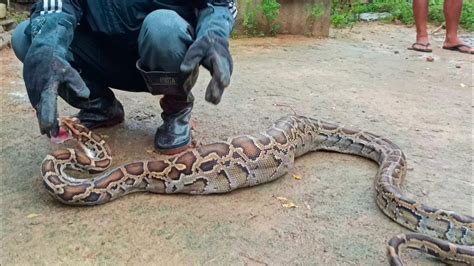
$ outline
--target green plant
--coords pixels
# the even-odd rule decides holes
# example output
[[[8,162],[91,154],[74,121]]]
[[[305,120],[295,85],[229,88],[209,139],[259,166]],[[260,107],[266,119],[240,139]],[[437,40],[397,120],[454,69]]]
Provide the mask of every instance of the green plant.
[[[336,0],[332,0],[331,17],[331,21],[333,26],[338,28],[350,26],[357,21],[357,18],[359,14],[367,12],[388,12],[392,14],[392,20],[399,20],[405,24],[410,25],[414,24],[414,19],[411,1],[403,0],[373,0],[373,3],[362,3],[358,0],[348,1]],[[474,31],[474,1],[464,1],[463,10],[460,24],[465,29],[469,31]],[[444,0],[429,0],[429,21],[434,23],[441,24],[445,21],[443,9]]]
[[[280,11],[280,5],[277,0],[262,0],[261,5],[262,10],[265,17],[270,28],[270,32],[274,37],[281,26],[279,24],[275,22],[279,15]]]
[[[257,15],[258,9],[255,5],[253,0],[246,0],[245,7],[245,11],[243,15],[243,24],[242,24],[246,35],[253,36],[257,34]]]
[[[18,24],[27,19],[28,19],[29,13],[30,12],[22,11],[17,11],[10,9],[8,10],[7,11],[6,18],[9,19],[13,19]]]
[[[463,6],[462,14],[460,24],[467,30],[473,32],[474,30],[474,2],[472,1],[466,2],[468,1],[466,1]]]
[[[331,17],[331,24],[336,28],[342,28],[353,25],[355,23],[356,19],[353,14],[349,13],[347,14],[341,13],[337,13],[339,14],[333,14]]]
[[[324,5],[320,3],[321,4],[311,4],[305,5],[305,13],[309,15],[308,16],[306,20],[305,30],[304,35],[307,36],[312,36],[315,22],[321,19],[325,12]]]
[[[311,17],[313,21],[315,21],[321,18],[324,14],[324,9],[322,5],[323,4],[316,4],[312,6],[311,11]]]

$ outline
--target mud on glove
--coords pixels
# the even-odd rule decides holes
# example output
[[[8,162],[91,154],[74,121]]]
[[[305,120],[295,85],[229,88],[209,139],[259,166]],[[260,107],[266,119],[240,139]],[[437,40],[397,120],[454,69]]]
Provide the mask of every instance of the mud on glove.
[[[90,92],[77,71],[66,61],[66,56],[69,46],[72,41],[74,28],[71,17],[70,19],[66,13],[52,13],[36,17],[31,20],[30,25],[32,42],[24,61],[24,65],[23,74],[27,91],[31,104],[35,108],[40,128],[41,134],[46,134],[49,136],[57,136],[59,128],[58,124],[57,101],[58,89],[63,88],[71,90],[80,97],[88,98]]]
[[[233,63],[229,48],[228,39],[233,27],[233,18],[227,6],[210,6],[203,9],[199,12],[196,39],[193,44],[189,48],[181,65],[180,70],[186,73],[190,73],[201,64],[210,71],[212,78],[206,90],[205,97],[206,101],[216,104],[220,102],[224,89],[230,84],[230,80],[233,69]]]

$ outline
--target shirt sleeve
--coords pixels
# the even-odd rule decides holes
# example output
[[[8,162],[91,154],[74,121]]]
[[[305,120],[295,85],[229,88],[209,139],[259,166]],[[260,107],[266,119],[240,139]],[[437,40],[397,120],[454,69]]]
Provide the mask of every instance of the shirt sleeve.
[[[238,12],[237,7],[237,0],[207,0],[207,3],[216,6],[227,6],[229,10],[232,15],[232,16],[235,21]]]
[[[234,18],[235,21],[238,12],[237,5],[237,0],[229,0],[228,2],[228,6],[233,18]]]
[[[79,22],[81,18],[83,13],[82,6],[83,1],[79,0],[39,0],[32,6],[31,13],[31,18],[33,19],[39,16],[45,16],[49,14],[56,13],[64,13],[68,18],[73,25],[75,25]]]

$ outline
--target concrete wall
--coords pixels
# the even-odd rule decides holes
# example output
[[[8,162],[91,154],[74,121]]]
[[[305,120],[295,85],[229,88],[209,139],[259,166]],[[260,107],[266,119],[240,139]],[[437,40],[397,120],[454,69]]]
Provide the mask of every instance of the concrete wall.
[[[278,32],[278,34],[292,34],[299,35],[320,36],[325,37],[329,35],[330,21],[330,16],[331,0],[279,0],[280,6],[280,14],[276,22],[280,25]],[[244,27],[244,20],[257,10],[256,27],[256,34],[261,33],[270,34],[270,27],[263,14],[261,7],[261,0],[240,0],[238,3],[239,12],[237,20],[236,31],[239,34],[245,34],[249,29]]]

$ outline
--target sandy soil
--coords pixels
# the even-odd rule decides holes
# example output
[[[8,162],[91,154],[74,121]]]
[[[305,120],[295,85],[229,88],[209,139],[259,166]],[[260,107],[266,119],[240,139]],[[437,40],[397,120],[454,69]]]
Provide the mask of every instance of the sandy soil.
[[[33,111],[26,97],[20,64],[10,49],[0,51],[1,111],[0,153],[1,210],[0,219],[1,265],[49,264],[96,264],[105,265],[128,264],[234,264],[241,265],[278,264],[378,265],[387,263],[386,242],[395,234],[407,231],[384,216],[378,209],[373,199],[372,180],[377,168],[374,163],[357,157],[330,153],[313,153],[297,160],[296,166],[291,173],[272,183],[219,196],[202,196],[135,194],[105,205],[91,208],[70,208],[55,202],[42,187],[39,176],[39,165],[46,154],[57,147],[40,135]],[[239,39],[232,42],[235,70],[231,87],[226,92],[221,104],[214,106],[205,102],[203,92],[210,76],[203,71],[194,91],[197,97],[194,118],[197,122],[197,136],[207,143],[241,133],[263,130],[279,117],[291,112],[286,105],[305,115],[335,121],[383,135],[400,145],[407,155],[410,169],[404,187],[410,196],[435,206],[473,215],[472,135],[473,79],[472,56],[441,50],[442,36],[434,37],[434,62],[426,61],[428,55],[406,50],[414,38],[414,29],[401,26],[370,24],[332,33],[332,37],[324,40],[304,38]],[[115,166],[138,159],[160,156],[151,152],[155,128],[160,122],[158,98],[145,94],[116,92],[126,109],[126,122],[114,128],[99,130],[107,139],[114,152]],[[434,260],[410,251],[405,259],[413,264],[433,264]],[[274,196],[286,197],[299,206],[294,209],[285,209]],[[78,111],[62,103],[59,110],[62,115],[70,115]],[[302,175],[302,180],[293,180],[292,174]]]

